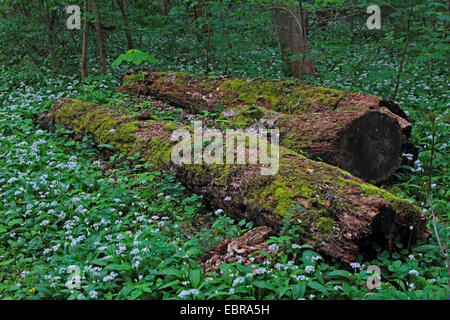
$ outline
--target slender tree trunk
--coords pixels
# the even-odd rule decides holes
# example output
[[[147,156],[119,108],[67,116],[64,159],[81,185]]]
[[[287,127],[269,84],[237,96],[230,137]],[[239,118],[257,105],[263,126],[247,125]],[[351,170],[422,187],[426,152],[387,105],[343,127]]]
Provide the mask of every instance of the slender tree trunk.
[[[211,29],[207,20],[208,20],[210,15],[208,11],[207,5],[204,0],[201,0],[194,8],[194,16],[196,20],[204,17],[205,21],[201,29],[201,33],[205,36],[204,41],[202,35],[198,34],[197,39],[199,43],[204,51],[205,57],[206,58],[205,63],[205,70],[207,74],[211,71],[210,67],[211,43],[210,39],[211,37]]]
[[[301,61],[300,74],[299,79],[302,79],[305,71],[305,64],[307,49],[306,51],[307,41],[306,28],[307,26],[306,15],[303,9],[303,4],[302,0],[299,0],[300,15],[301,29],[301,39],[302,37],[301,46],[302,57]]]
[[[133,49],[134,48],[132,40],[132,38],[128,22],[128,19],[126,11],[126,2],[122,0],[119,0],[117,1],[118,5],[119,9],[120,9],[124,25],[125,25],[125,33],[127,41],[128,49],[129,50]]]
[[[354,30],[355,26],[354,19],[354,6],[353,1],[352,1],[350,9],[350,23],[351,41],[352,46],[354,43],[355,38],[354,35]]]
[[[46,8],[46,5],[45,0],[41,0],[40,2],[43,16],[46,28],[48,39],[49,45],[49,49],[51,57],[52,63],[58,75],[60,74],[60,71],[59,66],[54,47],[54,36],[52,32],[52,26],[50,22],[50,20],[48,16],[48,12]]]
[[[169,13],[169,9],[170,1],[168,0],[161,0],[161,13],[165,16],[167,16]]]
[[[88,48],[87,44],[88,38],[88,21],[87,16],[86,16],[89,11],[89,4],[88,0],[84,0],[85,9],[84,16],[83,29],[82,48],[81,69],[81,76],[82,82],[84,82],[88,75],[87,60],[87,54]]]
[[[98,12],[96,5],[95,0],[91,0],[91,5],[95,20],[95,26],[97,35],[97,39],[98,47],[100,58],[100,66],[101,74],[104,75],[106,74],[106,58],[104,50],[103,43],[101,28]]]
[[[403,65],[405,60],[406,55],[409,44],[410,32],[411,20],[415,3],[415,0],[411,0],[411,4],[407,25],[406,37],[404,49],[403,51],[401,60],[398,71],[397,76],[394,92],[391,100],[395,100],[398,90],[400,82],[401,74],[403,69]]]
[[[233,64],[236,64],[236,60],[233,55],[232,50],[233,52],[233,48],[230,41],[229,33],[226,26],[225,20],[222,15],[222,11],[223,10],[219,9],[218,14],[218,19],[221,23],[223,32],[225,38],[226,44],[229,50],[230,54]],[[228,73],[228,63],[226,63],[224,75]]]

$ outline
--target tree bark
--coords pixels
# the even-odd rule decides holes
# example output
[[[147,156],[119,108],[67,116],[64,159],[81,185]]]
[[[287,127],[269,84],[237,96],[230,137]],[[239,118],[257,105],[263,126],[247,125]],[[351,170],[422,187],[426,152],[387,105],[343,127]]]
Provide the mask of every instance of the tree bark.
[[[120,110],[72,99],[62,99],[53,105],[51,113],[40,118],[41,127],[50,128],[60,125],[74,132],[74,138],[81,138],[87,135],[100,144],[111,144],[124,153],[133,155],[138,152],[158,170],[170,170],[187,189],[201,195],[213,210],[220,209],[232,217],[252,221],[258,225],[270,227],[280,232],[286,218],[297,225],[302,239],[324,255],[346,262],[355,261],[360,254],[370,259],[374,253],[371,244],[376,243],[383,248],[391,249],[394,239],[397,235],[406,242],[428,237],[430,233],[425,215],[407,200],[400,199],[387,192],[349,175],[337,168],[323,163],[310,160],[288,149],[281,148],[279,155],[279,171],[274,175],[260,175],[262,164],[247,164],[243,165],[231,164],[193,164],[179,165],[172,162],[170,155],[175,142],[170,137],[179,124],[173,121],[169,127],[167,121],[138,121],[134,115],[122,114]],[[186,142],[191,146],[191,139]]]
[[[123,0],[118,0],[117,3],[119,8],[121,12],[123,22],[125,26],[125,34],[127,41],[128,50],[130,50],[134,48],[131,34],[128,23],[128,19],[126,11],[126,5]]]
[[[100,60],[100,70],[102,75],[106,75],[106,58],[103,45],[103,41],[99,16],[95,0],[90,0],[92,12],[93,12],[95,20],[95,25],[97,36],[97,43],[99,52]]]
[[[211,65],[211,56],[212,52],[211,41],[211,35],[212,31],[209,20],[210,16],[208,5],[205,0],[201,0],[193,7],[193,11],[195,20],[198,24],[203,19],[201,23],[203,26],[199,28],[201,32],[196,33],[199,46],[203,49],[205,57],[205,74],[211,72],[210,63]]]
[[[298,152],[303,151],[324,161],[348,171],[361,178],[377,183],[388,179],[400,166],[403,160],[402,153],[409,153],[411,146],[409,139],[411,132],[411,125],[398,105],[392,101],[349,91],[343,91],[320,87],[316,87],[290,81],[278,81],[259,79],[217,78],[190,75],[183,73],[147,72],[139,76],[142,81],[135,81],[136,75],[128,75],[124,77],[122,87],[118,90],[136,95],[150,95],[169,102],[192,113],[198,113],[202,110],[207,110],[212,113],[220,113],[218,125],[222,127],[234,127],[241,123],[254,128],[263,126],[267,128],[279,128],[281,145]]]
[[[302,79],[303,75],[314,76],[317,74],[312,59],[306,59],[306,55],[310,53],[307,36],[307,15],[304,11],[300,0],[299,3],[300,13],[297,7],[286,7],[279,5],[274,5],[274,20],[278,27],[277,32],[279,38],[282,56],[285,66],[287,66],[285,72],[287,76],[291,76]],[[292,60],[291,56],[301,54],[303,55],[299,58]]]
[[[392,99],[395,99],[397,94],[398,89],[400,84],[400,80],[403,69],[403,66],[407,52],[408,46],[409,46],[410,30],[412,17],[415,4],[415,0],[411,0],[410,12],[409,13],[407,24],[407,29],[405,39],[405,45],[402,54],[401,62],[400,63],[397,74],[397,77],[394,90],[392,97]]]
[[[161,14],[165,16],[168,16],[170,9],[170,0],[161,0]]]

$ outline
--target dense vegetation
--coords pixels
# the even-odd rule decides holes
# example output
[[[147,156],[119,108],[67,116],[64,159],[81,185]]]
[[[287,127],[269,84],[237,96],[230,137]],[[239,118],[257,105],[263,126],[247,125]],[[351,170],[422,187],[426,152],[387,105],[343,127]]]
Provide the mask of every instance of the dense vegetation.
[[[446,1],[378,1],[382,14],[382,30],[368,30],[366,9],[371,3],[364,1],[278,1],[282,7],[300,6],[307,12],[308,50],[290,56],[290,60],[312,59],[317,73],[313,76],[301,73],[302,80],[330,87],[347,89],[395,99],[407,113],[413,125],[412,139],[420,151],[413,166],[406,166],[384,187],[399,196],[412,200],[430,216],[430,228],[434,231],[432,216],[436,216],[436,230],[430,238],[413,246],[398,243],[392,253],[379,249],[376,259],[349,265],[321,257],[299,239],[294,227],[287,225],[279,236],[270,238],[273,255],[263,263],[244,266],[238,262],[221,266],[222,273],[204,274],[196,260],[211,247],[225,238],[236,237],[252,227],[252,222],[232,220],[222,210],[212,211],[203,204],[201,197],[187,193],[171,174],[152,170],[138,155],[127,157],[104,145],[97,148],[87,137],[82,141],[74,141],[69,132],[60,128],[55,132],[41,130],[33,120],[61,97],[71,97],[112,105],[125,98],[116,91],[121,77],[134,63],[110,64],[130,48],[139,49],[145,61],[141,66],[162,70],[177,70],[200,74],[283,79],[291,77],[280,48],[270,1],[177,1],[70,1],[56,0],[22,1],[9,0],[0,2],[0,168],[0,298],[5,299],[425,299],[448,299],[449,276],[444,255],[448,236],[450,186],[448,173],[449,127],[449,7]],[[98,12],[83,15],[82,30],[68,30],[65,5],[76,4],[83,8],[89,4],[90,10],[95,2]],[[366,285],[369,264],[381,267],[381,289],[369,290]],[[69,266],[78,266],[82,287],[72,289],[65,284],[74,275]],[[86,53],[87,69],[81,82],[82,51]],[[88,33],[86,51],[82,50],[84,18]],[[100,42],[96,35],[96,26],[101,30]],[[102,58],[96,51],[102,42]]]

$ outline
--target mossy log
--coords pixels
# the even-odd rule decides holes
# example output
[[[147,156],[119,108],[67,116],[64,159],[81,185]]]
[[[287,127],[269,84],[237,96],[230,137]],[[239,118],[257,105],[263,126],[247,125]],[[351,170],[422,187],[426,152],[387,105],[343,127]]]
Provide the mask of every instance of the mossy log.
[[[234,126],[242,124],[254,126],[275,127],[280,130],[280,141],[281,145],[298,152],[303,151],[330,164],[337,166],[367,181],[377,183],[387,180],[401,165],[403,160],[402,153],[409,153],[413,147],[409,140],[411,132],[411,126],[404,112],[392,101],[350,91],[342,91],[328,88],[313,86],[294,81],[280,81],[259,79],[217,78],[202,76],[193,76],[185,73],[153,72],[143,72],[124,76],[120,91],[138,95],[150,95],[195,113],[204,110],[214,113],[221,112],[220,119],[222,126]]]
[[[138,152],[158,170],[170,170],[187,189],[203,196],[213,210],[221,209],[230,216],[239,219],[244,218],[261,226],[269,226],[278,232],[287,219],[298,226],[301,239],[315,247],[321,254],[347,262],[355,261],[359,255],[369,257],[375,243],[384,248],[390,249],[397,235],[405,242],[428,237],[430,233],[425,215],[408,200],[401,199],[388,192],[369,184],[345,171],[325,163],[314,161],[284,147],[280,147],[279,168],[277,175],[260,175],[261,164],[232,165],[228,164],[199,164],[179,165],[172,163],[171,154],[174,143],[170,138],[173,131],[182,123],[162,121],[142,121],[135,115],[124,115],[121,110],[72,99],[63,99],[54,104],[50,113],[42,116],[40,122],[42,127],[50,129],[60,125],[73,132],[76,139],[88,135],[100,144],[110,144],[126,154],[133,155]]]

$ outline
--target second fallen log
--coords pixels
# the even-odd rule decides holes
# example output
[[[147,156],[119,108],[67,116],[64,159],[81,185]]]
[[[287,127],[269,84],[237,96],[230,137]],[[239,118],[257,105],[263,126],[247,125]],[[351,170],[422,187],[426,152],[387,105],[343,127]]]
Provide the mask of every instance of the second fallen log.
[[[221,113],[219,120],[222,127],[234,127],[243,125],[257,127],[279,128],[281,145],[298,152],[303,151],[324,161],[348,171],[363,179],[377,183],[387,180],[401,165],[403,160],[402,153],[409,153],[411,128],[404,112],[392,101],[360,93],[313,86],[291,81],[281,81],[260,79],[216,78],[190,75],[185,73],[155,72],[144,72],[125,76],[120,91],[140,95],[150,95],[195,113],[206,110],[212,113]]]

